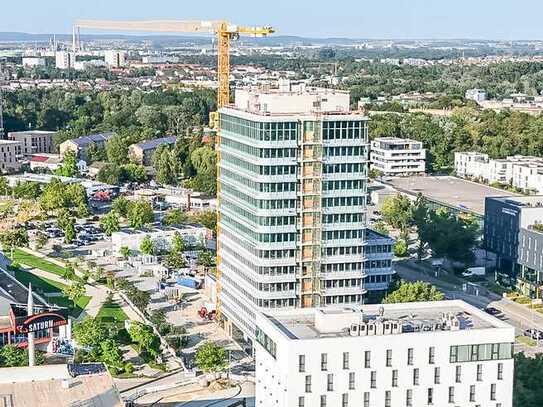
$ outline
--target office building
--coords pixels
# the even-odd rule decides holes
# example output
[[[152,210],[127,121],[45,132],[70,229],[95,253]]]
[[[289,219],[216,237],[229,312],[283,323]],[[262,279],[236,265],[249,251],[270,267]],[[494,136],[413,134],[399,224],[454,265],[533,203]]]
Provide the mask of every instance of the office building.
[[[53,141],[53,137],[57,132],[49,131],[32,130],[30,131],[8,132],[8,139],[22,142],[22,148],[21,153],[27,156],[38,153],[53,153],[54,149]]]
[[[83,160],[86,160],[87,151],[91,146],[95,146],[97,148],[105,148],[106,142],[115,135],[111,132],[102,133],[89,135],[80,137],[76,139],[67,140],[60,144],[59,149],[62,157],[66,152],[71,151],[75,153],[77,157]]]
[[[425,166],[426,152],[421,142],[413,140],[391,137],[382,137],[374,139],[371,143],[370,159],[371,165],[371,169],[375,169],[385,176],[402,176],[419,175],[425,173]]]
[[[499,197],[487,198],[485,204],[485,215],[484,244],[486,249],[497,254],[498,270],[508,274],[520,292],[533,298],[542,298],[543,276],[543,196],[524,196],[522,197]]]
[[[427,406],[476,407],[512,407],[514,361],[513,357],[514,327],[462,301],[449,301],[376,305],[357,307],[327,308],[289,310],[272,314],[258,314],[256,332],[256,407],[416,407]]]
[[[134,144],[129,147],[129,156],[131,160],[139,164],[147,166],[152,164],[152,158],[154,153],[159,146],[171,146],[175,144],[177,137],[175,136],[171,136],[167,137],[163,137]]]
[[[394,240],[388,236],[383,235],[368,228],[366,231],[365,243],[363,251],[365,261],[364,266],[364,270],[366,277],[364,281],[364,287],[369,294],[382,292],[388,290],[390,283],[395,272],[392,266]]]
[[[56,51],[55,56],[55,65],[57,69],[73,69],[76,61],[76,54],[72,52],[66,51]]]
[[[7,140],[0,140],[0,172],[5,173],[15,172],[19,170],[21,166],[21,161],[23,157],[23,149],[21,141]]]
[[[127,56],[126,52],[122,51],[114,50],[106,50],[104,53],[105,63],[110,67],[114,68],[118,68],[126,66],[127,62],[127,60],[126,62]]]
[[[218,268],[219,272],[219,306],[228,330],[235,338],[254,339],[256,312],[288,308],[302,308],[343,304],[361,304],[363,299],[365,220],[367,167],[367,119],[362,113],[349,111],[349,93],[330,89],[308,89],[292,86],[283,80],[278,89],[237,89],[235,97],[236,103],[220,110],[220,155],[218,200],[219,214]]]
[[[43,57],[29,56],[25,56],[23,57],[22,58],[22,65],[25,67],[30,68],[41,67],[45,67],[46,65],[46,59]]]

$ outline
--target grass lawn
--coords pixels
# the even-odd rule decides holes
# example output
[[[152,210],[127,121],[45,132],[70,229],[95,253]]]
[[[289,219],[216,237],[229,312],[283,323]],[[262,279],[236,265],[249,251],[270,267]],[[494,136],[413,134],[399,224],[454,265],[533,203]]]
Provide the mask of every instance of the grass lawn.
[[[128,318],[120,305],[116,303],[112,302],[107,303],[103,304],[96,317],[106,323],[124,323]]]
[[[19,270],[15,270],[15,278],[24,285],[26,286],[30,283],[37,294],[57,293],[62,292],[67,285],[51,280],[37,276],[29,272]],[[89,302],[91,298],[88,296],[82,296],[75,303],[65,296],[51,297],[44,295],[50,303],[63,307],[70,308],[70,315],[77,318]]]
[[[536,346],[536,340],[526,336],[517,336],[516,339],[517,342],[531,347]]]
[[[42,258],[35,256],[24,251],[18,248],[13,251],[14,257],[13,261],[22,264],[48,272],[55,274],[62,277],[66,270],[66,268],[50,262]]]

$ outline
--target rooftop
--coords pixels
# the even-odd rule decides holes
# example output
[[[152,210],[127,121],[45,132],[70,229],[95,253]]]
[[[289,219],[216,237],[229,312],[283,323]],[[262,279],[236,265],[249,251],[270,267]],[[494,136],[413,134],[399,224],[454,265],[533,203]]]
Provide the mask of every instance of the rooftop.
[[[536,195],[532,196],[514,196],[516,197],[505,196],[493,197],[493,199],[512,205],[522,208],[543,208],[543,195]]]
[[[143,150],[153,149],[159,147],[157,146],[164,145],[173,144],[176,142],[177,138],[176,136],[167,136],[169,137],[164,137],[151,140],[142,142],[140,143],[134,144],[134,146],[142,149]]]
[[[415,143],[419,143],[421,144],[422,142],[415,140],[406,138],[388,137],[378,137],[380,138],[375,138],[373,141],[381,142],[391,144],[396,144]]]
[[[481,184],[450,176],[415,176],[413,177],[405,177],[385,178],[382,182],[393,187],[399,191],[415,195],[421,193],[428,199],[434,202],[474,214],[478,216],[483,216],[485,211],[485,198],[490,197],[518,197],[517,194],[512,193]]]
[[[68,141],[75,143],[75,144],[80,147],[84,147],[92,143],[96,143],[105,142],[109,140],[114,134],[113,132],[104,132],[106,133],[101,133],[84,136],[74,139]]]
[[[496,328],[511,328],[508,324],[460,300],[377,305],[366,305],[359,307],[304,309],[279,312],[264,316],[279,330],[288,338],[292,340],[302,340],[341,337],[357,336],[360,329],[376,332],[375,335],[398,335],[419,332],[448,331],[460,331]]]
[[[81,367],[69,365],[43,365],[45,366],[0,368],[0,404],[8,406],[37,406],[76,407],[74,406],[119,407],[124,405],[109,373],[103,369],[85,369],[85,364]]]

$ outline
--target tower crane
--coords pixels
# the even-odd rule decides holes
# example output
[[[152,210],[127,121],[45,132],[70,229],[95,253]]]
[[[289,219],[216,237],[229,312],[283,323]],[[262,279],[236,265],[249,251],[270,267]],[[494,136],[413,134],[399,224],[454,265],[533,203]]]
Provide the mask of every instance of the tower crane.
[[[223,20],[195,21],[169,20],[127,21],[103,20],[77,20],[74,26],[73,33],[73,47],[75,52],[79,46],[78,36],[81,28],[113,31],[144,32],[185,33],[211,33],[217,35],[218,53],[218,61],[217,72],[218,82],[217,107],[220,108],[228,104],[230,93],[229,86],[230,64],[230,45],[232,40],[238,39],[240,35],[248,35],[256,37],[262,37],[270,35],[275,31],[270,26],[258,27],[247,27],[235,25]]]

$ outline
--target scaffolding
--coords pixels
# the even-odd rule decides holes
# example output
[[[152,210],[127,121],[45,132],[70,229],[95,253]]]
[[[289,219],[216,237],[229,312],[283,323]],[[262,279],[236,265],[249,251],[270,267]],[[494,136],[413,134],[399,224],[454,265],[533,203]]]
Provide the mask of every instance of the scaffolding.
[[[322,115],[320,109],[320,101],[316,101],[315,121],[302,121],[301,126],[300,153],[300,189],[299,248],[298,252],[299,274],[298,282],[299,286],[299,306],[303,308],[321,306],[321,282],[322,240],[322,186],[323,158]]]

